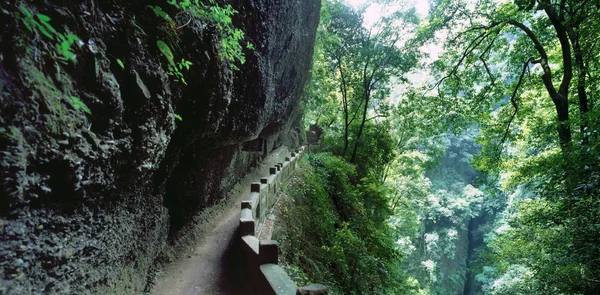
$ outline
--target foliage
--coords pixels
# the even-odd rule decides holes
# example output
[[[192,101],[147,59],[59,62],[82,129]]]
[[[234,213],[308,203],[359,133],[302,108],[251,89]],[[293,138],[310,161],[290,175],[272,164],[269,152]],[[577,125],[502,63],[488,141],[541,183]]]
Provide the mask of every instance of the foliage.
[[[180,1],[174,0],[168,0],[167,3],[184,13],[188,13],[192,16],[208,22],[214,25],[220,38],[220,54],[221,60],[231,62],[231,67],[235,70],[239,70],[237,63],[243,65],[245,61],[244,49],[242,45],[244,38],[244,34],[242,30],[233,27],[232,20],[232,16],[238,13],[229,4],[222,7],[214,0],[208,0],[206,4],[197,0],[184,0]],[[164,19],[168,22],[172,21],[168,14],[167,14],[160,9],[154,12],[160,17]],[[246,48],[251,49],[255,48],[250,42],[246,42]],[[182,27],[176,27],[177,30]]]
[[[470,158],[480,150],[473,140],[477,134],[476,130],[470,130],[460,135],[445,134],[439,135],[439,143],[443,150],[442,155],[435,162],[439,163],[426,171],[417,172],[428,180],[428,186],[421,188],[420,194],[409,199],[412,204],[412,209],[417,213],[418,225],[412,237],[409,232],[404,232],[403,245],[409,255],[404,262],[405,268],[420,284],[421,288],[427,289],[429,294],[451,294],[463,292],[467,279],[467,262],[468,247],[477,247],[466,238],[469,233],[468,224],[473,220],[479,218],[485,210],[484,192],[477,187],[477,173],[469,164]]]
[[[598,88],[587,83],[597,75],[597,41],[600,27],[595,16],[599,6],[588,1],[453,1],[435,1],[427,26],[421,28],[420,34],[445,43],[445,53],[432,65],[439,82],[433,85],[438,94],[436,99],[459,117],[455,124],[465,126],[476,124],[481,127],[480,141],[483,150],[476,158],[475,166],[498,179],[487,183],[509,197],[507,206],[496,218],[495,226],[486,237],[487,251],[478,279],[484,286],[485,292],[493,294],[593,294],[598,288],[598,247],[591,240],[597,239],[599,234],[596,196],[597,178],[599,167],[597,131],[598,111],[596,100]],[[523,198],[511,199],[517,191],[527,191]]]
[[[21,4],[18,9],[25,15],[21,19],[26,28],[32,33],[38,34],[40,33],[50,39],[56,41],[56,50],[62,60],[66,62],[70,61],[74,63],[76,62],[76,54],[73,52],[72,47],[75,42],[79,42],[80,40],[77,36],[71,33],[66,35],[58,31],[49,23],[51,18],[43,14],[37,14],[34,16],[28,8]]]
[[[163,41],[162,40],[158,40],[157,43],[156,43],[159,50],[167,60],[168,61],[170,66],[175,67],[174,55],[171,50],[169,46]]]
[[[497,1],[436,0],[431,2],[429,17],[417,28],[414,40],[403,40],[399,46],[386,47],[395,36],[385,19],[365,30],[361,14],[336,1],[326,1],[322,8],[311,83],[307,89],[305,120],[323,127],[325,136],[320,147],[354,163],[356,175],[352,181],[359,191],[333,204],[342,208],[363,201],[362,208],[376,224],[386,223],[394,233],[396,249],[406,255],[401,261],[406,282],[414,282],[420,292],[430,294],[595,294],[600,287],[599,207],[600,163],[598,88],[600,23],[596,16],[600,7],[593,1],[555,0]],[[402,83],[413,58],[420,56],[405,46],[444,44],[440,56],[424,63],[437,80],[423,88],[411,88],[398,93],[389,86]],[[415,20],[406,12],[395,16],[395,21],[406,25],[408,35]],[[352,223],[360,214],[339,217],[344,224],[337,228],[353,230]],[[377,71],[381,55],[389,68],[384,74]],[[354,237],[341,231],[347,243],[345,247],[353,248]],[[371,85],[370,74],[381,80]]]
[[[46,99],[52,107],[52,111],[56,114],[60,116],[64,115],[64,110],[60,102],[65,100],[77,111],[82,111],[90,115],[93,114],[92,113],[88,106],[78,97],[71,95],[65,97],[65,95],[55,87],[54,83],[53,83],[41,72],[37,69],[33,69],[28,73],[31,75],[30,79],[34,85],[38,85],[39,90],[44,93]]]
[[[341,149],[331,149],[336,153],[348,159],[352,163],[356,163],[360,148],[367,145],[364,139],[367,130],[389,115],[390,107],[389,96],[392,76],[401,80],[406,72],[415,66],[417,55],[413,47],[403,44],[406,35],[414,28],[416,20],[413,10],[396,11],[384,17],[370,29],[365,28],[360,14],[340,1],[325,1],[321,13],[321,22],[318,31],[313,70],[313,82],[309,88],[307,106],[314,107],[307,110],[309,118],[314,118],[317,124],[324,118],[329,130],[336,132],[335,137],[341,137],[343,144]]]
[[[86,113],[91,115],[91,110],[82,102],[80,98],[73,96],[71,96],[70,101],[71,99],[71,103],[76,110],[81,110],[85,112]]]
[[[296,269],[295,273],[300,273],[299,277],[308,277],[308,282],[325,282],[335,294],[409,294],[414,287],[407,283],[398,266],[399,253],[394,247],[394,236],[386,222],[389,212],[386,202],[371,202],[384,196],[382,187],[370,179],[357,180],[354,167],[343,160],[330,154],[312,154],[307,156],[308,160],[303,160],[297,172],[297,177],[292,179],[286,190],[294,202],[293,207],[285,206],[281,219],[285,230],[282,237],[277,237],[281,241],[282,257],[286,263],[293,265],[287,268]]]
[[[180,50],[180,35],[182,31],[177,24],[169,14],[163,10],[163,8],[157,5],[147,5],[146,7],[152,11],[157,18],[157,20],[154,25],[156,26],[157,30],[157,39],[164,43],[165,46],[170,49],[172,48],[177,49],[178,53]],[[162,54],[162,50],[160,47],[159,49]]]
[[[239,29],[233,27],[232,20],[232,16],[238,12],[229,5],[222,7],[217,4],[214,0],[208,0],[208,4],[197,0],[185,0],[181,1],[173,0],[166,1],[170,8],[175,8],[177,15],[187,15],[189,19],[186,24],[179,25],[169,13],[167,9],[157,5],[146,5],[159,20],[157,27],[159,34],[157,42],[157,47],[161,53],[168,61],[168,74],[173,77],[176,82],[180,82],[187,85],[183,72],[184,69],[188,71],[193,62],[182,58],[180,62],[175,62],[175,55],[172,49],[179,49],[179,35],[182,31],[182,28],[188,25],[195,18],[211,23],[215,28],[219,37],[220,45],[219,55],[222,61],[228,61],[234,70],[240,70],[236,63],[245,64],[245,58],[244,49],[241,44],[244,39],[244,33]],[[247,41],[246,48],[250,49],[254,48],[252,44]]]
[[[600,248],[598,244],[600,219],[598,214],[600,206],[597,200],[598,193],[595,189],[587,192],[576,192],[571,198],[554,200],[546,198],[527,198],[514,203],[511,209],[517,213],[508,218],[501,220],[500,226],[501,230],[495,232],[488,237],[490,250],[488,262],[497,271],[486,284],[493,294],[514,294],[504,290],[506,282],[503,278],[517,266],[527,269],[531,276],[530,280],[522,285],[514,285],[513,288],[527,288],[538,294],[593,294],[599,286],[596,280],[600,274],[598,273]],[[537,195],[548,196],[548,192],[541,193]]]
[[[157,40],[157,46],[159,50],[162,54],[167,60],[169,64],[168,69],[168,75],[175,77],[175,81],[181,81],[184,85],[188,85],[181,70],[188,70],[193,63],[182,58],[180,62],[176,63],[175,64],[174,55],[168,45],[162,40]]]
[[[123,61],[117,58],[116,61],[119,66],[123,69],[125,69],[125,65],[124,65]]]

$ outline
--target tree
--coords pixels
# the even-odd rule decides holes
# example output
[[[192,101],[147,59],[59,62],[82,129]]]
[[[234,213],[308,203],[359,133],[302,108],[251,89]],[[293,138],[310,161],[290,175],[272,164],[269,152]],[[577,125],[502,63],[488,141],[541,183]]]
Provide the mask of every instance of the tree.
[[[588,81],[598,81],[597,42],[600,32],[596,15],[600,6],[598,1],[551,1],[533,0],[509,2],[485,1],[443,1],[437,1],[428,27],[423,28],[421,36],[446,35],[446,53],[434,64],[440,79],[435,86],[443,100],[452,99],[457,103],[451,110],[461,114],[461,119],[481,126],[483,151],[478,158],[478,168],[501,175],[502,182],[494,184],[509,195],[519,187],[527,186],[532,196],[514,202],[504,216],[505,222],[496,230],[501,233],[489,239],[489,264],[496,272],[488,285],[492,294],[519,294],[528,290],[541,294],[594,294],[600,287],[600,247],[596,244],[600,234],[598,212],[600,207],[598,183],[599,167],[598,125],[597,86]],[[520,275],[532,278],[524,281],[511,280]]]
[[[477,158],[477,167],[497,176],[502,180],[491,184],[510,196],[521,187],[528,187],[528,198],[514,199],[500,218],[505,219],[489,238],[488,275],[491,294],[519,294],[530,291],[541,294],[595,294],[600,287],[600,247],[596,244],[600,234],[598,214],[600,208],[598,178],[600,170],[599,162],[597,88],[598,61],[597,42],[600,32],[597,16],[600,6],[598,1],[542,0],[514,1],[459,1],[441,0],[435,2],[429,24],[421,29],[419,37],[440,37],[445,44],[445,53],[433,65],[439,79],[435,86],[437,97],[447,107],[446,113],[458,118],[458,126],[481,126],[483,151]],[[515,280],[524,275],[528,280]]]
[[[594,16],[598,13],[599,5],[593,1],[555,0],[517,0],[513,3],[497,3],[493,1],[479,1],[472,5],[465,1],[443,1],[437,2],[433,10],[433,16],[428,33],[446,29],[450,34],[453,29],[456,33],[448,37],[448,44],[456,44],[449,50],[448,61],[442,68],[446,68],[449,63],[454,64],[437,85],[441,91],[461,85],[456,81],[445,83],[446,79],[453,79],[465,73],[472,83],[480,86],[481,90],[470,93],[479,100],[483,100],[490,96],[495,96],[497,101],[508,94],[510,104],[513,110],[505,123],[506,127],[501,142],[502,144],[509,136],[511,124],[519,109],[520,102],[519,95],[524,91],[524,87],[537,87],[536,83],[525,83],[526,73],[533,71],[539,74],[540,80],[555,108],[558,138],[562,147],[568,150],[572,140],[569,100],[574,69],[577,73],[577,93],[580,118],[579,122],[581,134],[585,138],[585,130],[588,125],[589,104],[587,82],[586,78],[591,58],[595,55],[595,44],[589,44],[589,40],[598,40],[597,20]],[[505,68],[509,70],[509,74],[501,73]],[[585,43],[589,48],[581,47]]]
[[[352,145],[349,159],[351,163],[357,162],[357,154],[367,122],[386,117],[388,108],[386,100],[390,92],[389,85],[391,77],[400,77],[416,65],[417,56],[412,47],[403,46],[403,37],[415,26],[417,19],[413,10],[393,13],[385,17],[368,29],[363,26],[362,18],[358,12],[338,1],[327,1],[323,7],[322,20],[318,38],[318,44],[321,55],[317,55],[315,63],[317,67],[313,71],[319,73],[322,66],[332,77],[313,82],[313,88],[321,89],[320,98],[326,97],[338,102],[340,106],[342,138],[344,143],[340,153],[345,158]],[[332,115],[332,122],[337,120],[338,115]]]

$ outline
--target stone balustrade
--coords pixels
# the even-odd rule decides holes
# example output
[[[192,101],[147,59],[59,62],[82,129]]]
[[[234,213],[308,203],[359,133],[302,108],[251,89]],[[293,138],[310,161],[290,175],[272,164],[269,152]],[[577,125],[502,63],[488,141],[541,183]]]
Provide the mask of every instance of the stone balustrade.
[[[257,294],[292,295],[327,294],[327,287],[318,284],[298,288],[282,267],[278,265],[278,245],[276,241],[259,239],[259,234],[271,210],[275,204],[279,190],[281,190],[283,183],[288,180],[296,166],[297,162],[303,155],[306,148],[302,147],[285,157],[285,161],[269,168],[269,176],[260,179],[260,182],[252,183],[248,200],[242,202],[241,206],[239,232],[242,244],[244,274]]]

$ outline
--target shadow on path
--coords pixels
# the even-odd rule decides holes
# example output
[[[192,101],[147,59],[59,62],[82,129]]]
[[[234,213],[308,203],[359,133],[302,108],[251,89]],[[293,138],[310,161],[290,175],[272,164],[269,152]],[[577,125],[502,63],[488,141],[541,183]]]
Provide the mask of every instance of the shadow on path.
[[[181,253],[180,258],[164,267],[162,271],[163,275],[156,279],[151,294],[162,295],[215,295],[219,294],[230,295],[244,294],[253,295],[252,287],[246,284],[242,277],[241,254],[241,242],[237,231],[239,224],[241,201],[246,200],[250,191],[250,183],[257,182],[268,174],[268,168],[280,162],[288,152],[287,148],[283,147],[274,151],[261,162],[256,168],[252,169],[228,195],[230,196],[223,208],[206,222],[198,224],[196,231],[204,233],[193,246],[189,247],[188,253]]]

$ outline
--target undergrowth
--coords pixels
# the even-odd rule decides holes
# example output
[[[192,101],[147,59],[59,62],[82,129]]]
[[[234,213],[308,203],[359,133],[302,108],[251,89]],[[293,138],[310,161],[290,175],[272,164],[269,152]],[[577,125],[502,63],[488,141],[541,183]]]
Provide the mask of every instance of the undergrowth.
[[[288,197],[283,199],[278,215],[280,222],[275,239],[279,241],[282,264],[288,273],[297,284],[325,283],[333,294],[403,294],[405,289],[403,275],[399,268],[400,253],[395,249],[394,235],[385,221],[376,217],[381,211],[373,213],[365,207],[365,200],[374,198],[372,189],[364,189],[375,184],[366,179],[358,179],[354,166],[330,154],[308,154],[299,164],[295,174],[284,189]]]

